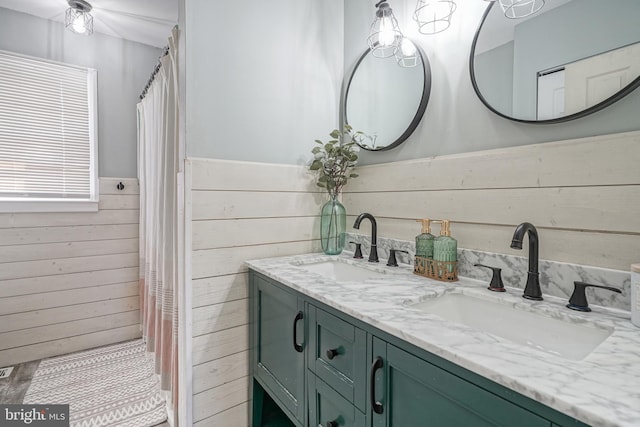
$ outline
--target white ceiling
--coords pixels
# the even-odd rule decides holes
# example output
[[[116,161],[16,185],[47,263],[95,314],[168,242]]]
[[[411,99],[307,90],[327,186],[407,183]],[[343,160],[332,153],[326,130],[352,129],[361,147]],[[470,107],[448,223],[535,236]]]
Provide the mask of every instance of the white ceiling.
[[[177,24],[178,14],[178,0],[88,0],[93,7],[92,14],[94,18],[94,31],[117,37],[122,38],[157,47],[165,46],[172,27]],[[6,8],[55,21],[64,22],[64,16],[68,5],[66,0],[0,0],[0,7]]]

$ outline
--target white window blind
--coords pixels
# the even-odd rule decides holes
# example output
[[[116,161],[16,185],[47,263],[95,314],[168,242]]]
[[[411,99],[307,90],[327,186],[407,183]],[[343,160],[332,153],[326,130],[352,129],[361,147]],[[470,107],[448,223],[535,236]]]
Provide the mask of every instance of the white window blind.
[[[0,51],[0,203],[27,201],[50,202],[97,202],[97,175],[95,109],[96,93],[96,74],[95,70],[33,59]]]

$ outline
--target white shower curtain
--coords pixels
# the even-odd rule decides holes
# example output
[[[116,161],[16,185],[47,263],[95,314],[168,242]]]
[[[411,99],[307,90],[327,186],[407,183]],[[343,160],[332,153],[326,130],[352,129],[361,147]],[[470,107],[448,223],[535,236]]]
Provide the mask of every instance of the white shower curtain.
[[[177,181],[179,168],[178,129],[177,62],[178,30],[174,29],[170,38],[168,54],[160,59],[160,68],[142,101],[137,105],[138,117],[138,174],[140,186],[140,211],[139,234],[140,272],[139,287],[142,333],[149,352],[154,355],[156,371],[160,377],[161,387],[164,391],[170,413],[174,414],[177,407],[178,331],[178,270],[177,266],[178,260],[177,220],[178,216]]]

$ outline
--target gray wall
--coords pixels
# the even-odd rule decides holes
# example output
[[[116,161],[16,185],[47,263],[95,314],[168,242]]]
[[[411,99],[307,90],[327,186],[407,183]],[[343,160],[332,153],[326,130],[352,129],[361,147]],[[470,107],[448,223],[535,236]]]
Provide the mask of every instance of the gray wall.
[[[186,36],[186,132],[188,156],[222,159],[294,164],[306,162],[315,139],[326,139],[329,132],[338,126],[340,88],[343,72],[343,0],[258,0],[215,2],[204,0],[183,0],[185,4]]]
[[[138,97],[155,65],[160,52],[157,48],[97,33],[89,37],[75,34],[65,29],[63,24],[6,9],[0,7],[0,49],[41,58],[98,69],[98,122],[99,176],[128,177],[137,177],[137,132],[136,105]]]
[[[458,1],[451,27],[444,32],[429,36],[417,33],[417,24],[410,18],[416,3],[412,0],[396,0],[391,3],[404,33],[420,44],[429,57],[433,75],[431,97],[424,118],[414,134],[399,147],[385,153],[361,153],[361,164],[371,164],[520,145],[636,130],[640,130],[640,121],[627,119],[630,114],[636,117],[640,107],[640,91],[636,91],[612,106],[585,118],[562,124],[548,125],[521,124],[504,119],[490,112],[477,97],[470,82],[468,62],[471,43],[487,3],[482,1]],[[375,10],[370,0],[347,0],[345,4],[345,67],[350,67],[366,47],[366,39]]]

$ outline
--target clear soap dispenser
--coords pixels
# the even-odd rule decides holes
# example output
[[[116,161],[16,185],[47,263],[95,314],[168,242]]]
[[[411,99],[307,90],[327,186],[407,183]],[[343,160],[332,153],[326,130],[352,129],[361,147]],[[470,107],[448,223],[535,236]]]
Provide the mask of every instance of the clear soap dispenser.
[[[435,238],[433,245],[434,245],[433,256],[434,260],[448,262],[457,261],[457,240],[451,237],[450,226],[449,220],[441,220],[441,232],[439,237]],[[452,265],[448,271],[453,271],[453,267]]]
[[[434,249],[434,244],[435,236],[431,234],[430,225],[430,219],[422,219],[420,220],[416,220],[416,222],[421,222],[422,226],[421,235],[416,236],[415,240],[416,246],[416,251],[415,255],[426,258],[433,259]]]

